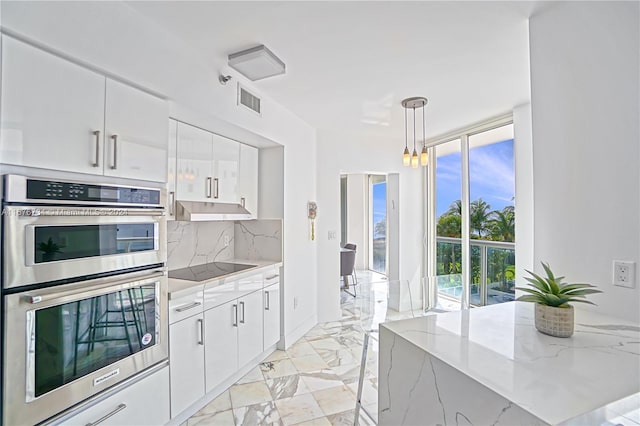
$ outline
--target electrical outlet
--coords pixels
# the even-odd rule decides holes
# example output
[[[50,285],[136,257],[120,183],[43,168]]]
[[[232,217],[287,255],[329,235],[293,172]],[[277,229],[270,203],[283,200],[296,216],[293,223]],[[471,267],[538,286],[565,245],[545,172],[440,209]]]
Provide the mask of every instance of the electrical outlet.
[[[336,231],[330,231],[332,230],[328,231],[328,240],[335,240],[337,236],[337,235]]]
[[[635,288],[635,262],[625,261],[613,261],[613,281],[614,285],[624,287],[631,288]]]
[[[225,247],[228,247],[230,243],[230,236],[226,235],[224,235],[223,238],[223,242]]]

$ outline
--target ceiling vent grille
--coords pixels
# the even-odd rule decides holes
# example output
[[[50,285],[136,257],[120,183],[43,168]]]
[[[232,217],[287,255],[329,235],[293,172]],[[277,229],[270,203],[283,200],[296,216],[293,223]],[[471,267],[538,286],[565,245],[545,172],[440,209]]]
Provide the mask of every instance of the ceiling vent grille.
[[[238,86],[239,90],[238,96],[239,100],[239,104],[243,105],[248,108],[257,113],[257,114],[261,114],[261,99],[251,93],[241,86]]]

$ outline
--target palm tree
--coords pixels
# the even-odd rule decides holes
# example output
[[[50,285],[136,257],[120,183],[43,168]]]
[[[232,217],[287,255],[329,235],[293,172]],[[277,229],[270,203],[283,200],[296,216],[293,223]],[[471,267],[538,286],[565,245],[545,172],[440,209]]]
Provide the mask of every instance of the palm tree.
[[[491,206],[480,198],[470,203],[470,223],[471,233],[476,232],[477,234],[477,239],[482,239],[483,235],[484,234],[488,233],[489,229],[488,225],[491,212]]]
[[[462,204],[461,200],[455,200],[449,207],[449,208],[444,214],[444,215],[448,215],[461,217],[462,215]]]
[[[498,241],[513,242],[515,239],[515,215],[514,206],[507,206],[500,211],[495,211],[491,213],[491,219],[489,224],[491,239]]]

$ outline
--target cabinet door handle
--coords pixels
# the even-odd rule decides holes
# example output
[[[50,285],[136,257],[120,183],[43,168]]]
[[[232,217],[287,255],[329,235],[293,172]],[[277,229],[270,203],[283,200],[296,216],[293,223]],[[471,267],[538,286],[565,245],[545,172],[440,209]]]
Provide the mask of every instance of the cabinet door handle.
[[[97,130],[92,133],[95,137],[95,162],[91,164],[94,167],[99,167],[99,163],[100,155],[99,157],[100,145],[100,135],[101,131]]]
[[[126,404],[122,403],[121,403],[112,411],[94,422],[87,423],[86,426],[92,426],[97,425],[103,422],[109,418],[113,416],[119,412],[127,408]]]
[[[240,302],[241,310],[241,318],[240,323],[245,323],[245,304],[244,302]]]
[[[171,191],[170,193],[169,191],[169,214],[170,216],[174,216],[175,212],[175,191]]]
[[[212,177],[207,177],[206,180],[206,187],[205,189],[207,198],[211,198],[212,196]]]
[[[245,199],[243,196],[240,200],[240,203],[243,208],[245,207]]]
[[[114,170],[117,169],[117,142],[118,136],[119,135],[115,134],[111,136],[111,138],[113,142],[113,164],[110,168]]]
[[[238,327],[238,308],[237,304],[233,304],[232,306],[234,311],[234,321],[232,325],[235,327]]]
[[[214,179],[215,185],[215,189],[214,198],[217,199],[219,198],[219,179],[217,178]]]
[[[201,305],[201,303],[199,302],[193,302],[193,303],[183,306],[180,307],[175,309],[176,312],[183,312],[191,309]]]
[[[269,291],[265,291],[265,310],[270,310],[270,298]]]
[[[203,327],[204,327],[203,319],[199,319],[197,320],[198,324],[198,344],[200,345],[204,345],[204,331]]]

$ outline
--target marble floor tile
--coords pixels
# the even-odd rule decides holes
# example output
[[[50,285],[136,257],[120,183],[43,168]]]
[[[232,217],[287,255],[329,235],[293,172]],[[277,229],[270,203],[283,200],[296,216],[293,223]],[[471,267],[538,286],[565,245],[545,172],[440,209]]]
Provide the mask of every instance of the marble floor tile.
[[[243,384],[255,382],[260,381],[264,381],[264,377],[262,373],[262,371],[259,365],[254,368],[248,373],[235,383],[238,384]]]
[[[352,349],[341,349],[337,350],[319,349],[317,352],[327,364],[330,367],[337,367],[343,365],[349,365],[357,363],[361,360],[357,355],[355,355]]]
[[[265,382],[261,381],[262,382],[256,382],[244,384],[237,384],[232,386],[229,391],[231,399],[232,406],[234,409],[238,408],[270,401],[272,400],[270,391]]]
[[[294,426],[332,426],[332,424],[328,418],[326,417],[321,417],[319,418],[318,418],[299,423],[298,423]]]
[[[338,376],[334,373],[332,369],[326,369],[326,370],[304,373],[300,373],[300,376],[304,382],[311,391],[315,391],[343,385],[343,383]]]
[[[289,356],[286,351],[282,350],[276,350],[270,355],[265,359],[265,362],[281,360],[284,359],[289,358]]]
[[[315,355],[317,354],[313,346],[306,341],[305,339],[301,339],[292,345],[286,352],[289,358],[293,358],[298,357],[309,355]]]
[[[326,416],[346,411],[350,409],[354,409],[356,400],[355,395],[345,384],[341,386],[335,387],[313,392],[312,394],[325,415]]]
[[[311,372],[325,369],[329,368],[328,364],[324,360],[323,358],[314,351],[313,355],[309,355],[293,358],[290,359],[298,371],[302,373],[305,372]]]
[[[261,363],[260,367],[262,372],[265,379],[269,379],[291,375],[299,373],[289,358],[280,360],[265,362]]]
[[[275,401],[276,406],[279,412],[284,425],[292,425],[324,416],[323,412],[312,394],[307,394],[303,395],[297,396],[291,398],[287,398]]]
[[[220,412],[229,410],[232,408],[229,390],[226,390],[212,401],[196,413],[194,416],[211,416],[216,414]]]
[[[358,380],[360,372],[360,365],[358,362],[357,364],[343,365],[331,368],[332,372],[339,377],[337,378],[345,383],[351,383]]]
[[[263,403],[251,405],[239,408],[233,410],[236,425],[283,425],[280,415],[273,401]]]
[[[354,420],[355,410],[351,410],[327,416],[328,420],[332,426],[353,426]]]
[[[267,380],[266,383],[271,393],[273,400],[288,398],[311,392],[299,375],[292,375]]]
[[[363,405],[370,405],[374,404],[377,405],[378,400],[378,396],[377,387],[373,385],[372,380],[364,380],[363,385],[361,399]],[[347,385],[350,390],[357,396],[358,381]]]
[[[187,426],[230,426],[234,425],[234,415],[231,409],[210,415],[197,416],[197,414],[191,417],[187,422]]]
[[[328,350],[338,350],[346,348],[339,343],[333,338],[325,338],[323,339],[315,340],[310,342],[310,344],[314,349],[319,350],[323,349]]]

